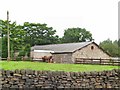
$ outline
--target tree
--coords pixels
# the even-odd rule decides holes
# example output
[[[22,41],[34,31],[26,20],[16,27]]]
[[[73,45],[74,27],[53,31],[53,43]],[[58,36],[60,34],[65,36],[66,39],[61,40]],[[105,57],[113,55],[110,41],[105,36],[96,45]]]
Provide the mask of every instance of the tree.
[[[58,42],[58,38],[59,38],[56,34],[55,36],[56,30],[52,30],[54,29],[51,27],[47,27],[47,24],[33,23],[25,22],[23,26],[23,28],[25,31],[26,32],[27,32],[25,37],[25,41],[26,43],[30,43],[30,46],[38,45],[49,44],[57,43]]]
[[[10,38],[10,44],[11,54],[14,58],[15,54],[15,52],[20,52],[20,55],[18,56],[23,56],[28,55],[29,57],[30,51],[30,47],[36,45],[51,44],[58,43],[59,38],[56,34],[55,36],[56,31],[55,29],[54,31],[52,27],[47,27],[47,24],[33,23],[25,22],[24,25],[17,25],[16,22],[13,22],[9,21]],[[2,34],[0,35],[2,39],[2,52],[3,50],[2,56],[3,58],[7,58],[7,23],[6,19],[4,22],[4,20],[0,20],[0,27],[2,30]]]
[[[69,28],[65,30],[64,35],[62,38],[62,42],[69,43],[76,42],[80,42],[91,41],[92,39],[92,34],[88,31],[85,30],[87,29],[77,28]]]
[[[2,50],[1,57],[3,58],[7,58],[7,21],[0,20],[0,24],[1,34],[1,45],[2,43],[1,50]],[[4,52],[4,53],[3,54],[3,52]]]
[[[118,41],[117,40],[113,41],[109,39],[106,40],[102,41],[104,42],[100,42],[99,46],[100,44],[100,48],[101,47],[112,56],[115,57],[119,57],[120,55],[120,47],[118,47]]]
[[[19,50],[20,50],[23,45],[24,45],[23,41],[24,41],[25,32],[20,25],[16,25],[16,22],[13,22],[9,21],[9,25],[10,35],[10,46],[11,54],[14,58],[14,53]],[[3,58],[7,58],[7,21],[0,20],[0,27],[2,30],[2,36],[1,34],[2,38],[2,53],[3,51],[2,56]]]
[[[118,45],[120,48],[120,39],[118,39]]]
[[[2,49],[1,47],[2,52],[1,57],[3,58],[7,58],[8,55],[7,50],[8,46],[7,48],[7,37],[2,37],[2,43],[1,41],[2,45]]]
[[[2,55],[2,38],[0,36],[0,59]]]

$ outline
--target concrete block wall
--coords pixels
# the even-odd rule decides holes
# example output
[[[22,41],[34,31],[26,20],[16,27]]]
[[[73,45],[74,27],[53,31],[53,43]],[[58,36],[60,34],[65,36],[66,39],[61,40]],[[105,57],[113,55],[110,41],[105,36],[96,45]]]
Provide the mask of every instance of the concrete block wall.
[[[69,88],[67,89],[74,88],[92,88],[90,89],[97,88],[120,88],[120,69],[116,70],[107,71],[93,72],[72,72],[54,71],[44,71],[26,70],[16,70],[12,71],[8,70],[1,70],[1,78],[2,90],[7,90],[11,89],[11,90],[19,88],[19,89],[26,90],[30,89],[39,90],[41,88],[50,90],[48,89],[50,89],[54,88],[55,90],[61,88]]]

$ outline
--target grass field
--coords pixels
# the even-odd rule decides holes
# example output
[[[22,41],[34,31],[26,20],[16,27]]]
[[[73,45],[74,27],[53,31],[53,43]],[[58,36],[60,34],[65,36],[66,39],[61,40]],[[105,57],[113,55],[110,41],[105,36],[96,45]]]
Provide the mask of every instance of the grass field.
[[[100,71],[107,70],[118,69],[118,66],[114,66],[102,65],[92,65],[78,64],[62,64],[48,63],[35,62],[23,61],[25,62],[21,61],[7,61],[9,62],[5,61],[0,61],[0,65],[2,69],[9,70],[21,69],[25,69],[40,70],[45,70],[49,71],[47,70],[54,71],[65,71],[70,72],[70,71],[74,72],[78,72],[78,71],[80,72],[87,71],[85,72],[90,71]]]

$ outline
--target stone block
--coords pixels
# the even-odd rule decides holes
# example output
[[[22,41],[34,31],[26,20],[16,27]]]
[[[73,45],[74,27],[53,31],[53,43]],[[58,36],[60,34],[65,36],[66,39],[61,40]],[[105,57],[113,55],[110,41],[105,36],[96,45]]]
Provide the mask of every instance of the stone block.
[[[34,73],[33,70],[26,70],[26,74],[31,74],[32,75]]]
[[[21,71],[20,69],[20,73],[23,75],[27,74],[26,73],[26,70],[22,69]]]
[[[18,85],[13,85],[9,88],[14,89],[18,89],[19,88]]]
[[[23,75],[16,73],[14,73],[13,76],[17,77],[21,77]]]
[[[15,72],[16,74],[20,74],[20,70],[16,69]]]
[[[67,81],[62,81],[62,83],[67,83]]]
[[[6,71],[7,76],[10,76],[10,72],[11,71],[7,70]]]

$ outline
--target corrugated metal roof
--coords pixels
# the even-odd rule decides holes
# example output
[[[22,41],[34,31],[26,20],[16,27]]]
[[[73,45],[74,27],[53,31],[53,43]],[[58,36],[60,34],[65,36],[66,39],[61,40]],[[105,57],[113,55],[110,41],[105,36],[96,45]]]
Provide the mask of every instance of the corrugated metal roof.
[[[37,45],[32,47],[31,50],[51,50],[55,52],[53,53],[60,53],[69,52],[73,52],[78,49],[80,49],[89,44],[93,42],[81,42],[79,43],[72,43],[58,44],[44,45]]]

